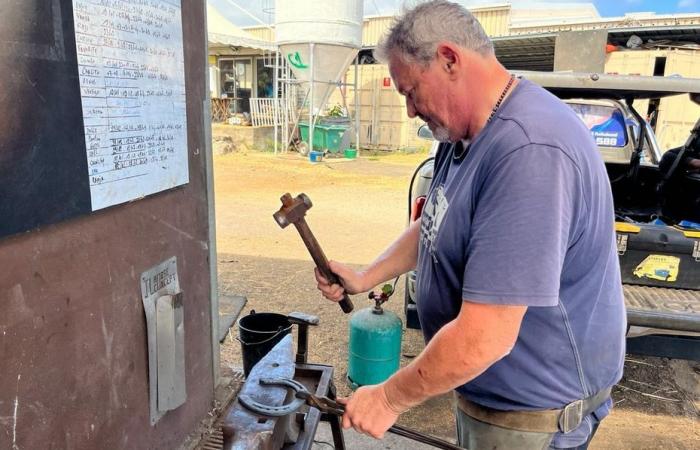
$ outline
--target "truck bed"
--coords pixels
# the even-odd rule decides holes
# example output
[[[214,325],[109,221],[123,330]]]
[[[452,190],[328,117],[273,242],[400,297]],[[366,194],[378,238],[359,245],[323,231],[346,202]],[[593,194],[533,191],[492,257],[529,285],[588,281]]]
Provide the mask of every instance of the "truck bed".
[[[628,322],[629,326],[638,326],[668,330],[700,333],[700,291],[679,289],[674,289],[623,284],[623,289],[627,311]]]

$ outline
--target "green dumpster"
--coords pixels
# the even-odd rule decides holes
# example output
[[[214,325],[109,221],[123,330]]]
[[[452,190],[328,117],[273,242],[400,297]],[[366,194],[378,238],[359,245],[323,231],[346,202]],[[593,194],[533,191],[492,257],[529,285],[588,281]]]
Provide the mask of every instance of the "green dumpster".
[[[344,125],[330,124],[322,124],[320,123],[315,125],[313,136],[313,150],[327,150],[334,154],[344,150],[340,148],[343,134],[344,134],[348,127]],[[301,138],[304,142],[308,143],[309,139],[309,127],[308,123],[300,122],[299,127]]]
[[[313,150],[321,150],[325,149],[325,130],[318,125],[314,126],[313,141]],[[309,127],[308,123],[300,122],[299,125],[299,130],[301,135],[301,139],[308,144],[309,140]]]
[[[340,147],[343,135],[347,129],[347,127],[343,125],[328,125],[324,126],[325,130],[325,147],[332,153],[338,153],[342,151]]]

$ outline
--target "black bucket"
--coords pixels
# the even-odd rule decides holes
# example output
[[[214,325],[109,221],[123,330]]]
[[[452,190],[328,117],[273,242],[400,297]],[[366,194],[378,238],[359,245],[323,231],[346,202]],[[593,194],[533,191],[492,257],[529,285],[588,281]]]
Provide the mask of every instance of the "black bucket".
[[[291,332],[292,325],[287,316],[275,313],[257,313],[253,310],[250,314],[239,319],[238,323],[239,335],[238,340],[241,342],[244,373],[247,377],[255,364],[259,361],[285,336]]]

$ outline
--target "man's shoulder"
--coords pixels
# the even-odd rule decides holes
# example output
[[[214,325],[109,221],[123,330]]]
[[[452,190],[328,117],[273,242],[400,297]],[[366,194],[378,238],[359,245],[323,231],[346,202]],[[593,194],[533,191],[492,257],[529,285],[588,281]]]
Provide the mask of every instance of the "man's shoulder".
[[[563,136],[573,133],[588,133],[582,121],[566,103],[541,87],[526,80],[521,80],[519,88],[514,94],[507,106],[499,116],[502,121],[507,121],[519,125],[529,137],[533,143],[550,143],[551,138],[555,136]]]
[[[518,88],[508,103],[504,105],[503,111],[497,115],[498,129],[494,136],[500,145],[493,147],[500,147],[506,154],[516,149],[528,147],[546,147],[556,151],[560,151],[573,159],[578,160],[577,154],[596,152],[595,144],[589,132],[581,120],[570,107],[553,95],[539,86],[526,80],[521,80]]]

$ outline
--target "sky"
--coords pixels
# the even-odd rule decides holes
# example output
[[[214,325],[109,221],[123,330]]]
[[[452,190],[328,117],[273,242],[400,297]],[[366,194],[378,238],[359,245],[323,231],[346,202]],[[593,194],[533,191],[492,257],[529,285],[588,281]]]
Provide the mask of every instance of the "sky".
[[[527,8],[530,3],[593,3],[602,17],[615,17],[622,16],[626,13],[639,12],[654,12],[658,14],[691,13],[700,13],[700,0],[592,0],[588,1],[574,0],[512,0],[506,1],[517,8]],[[264,22],[274,22],[272,11],[276,0],[208,0],[214,6],[234,24],[240,26],[256,25],[260,23],[241,10],[243,9]],[[390,14],[399,10],[406,0],[364,0],[364,15]],[[506,2],[502,0],[456,0],[468,7],[485,4],[502,3]],[[287,1],[310,1],[308,0],[283,0]],[[408,0],[409,5],[417,0]]]

